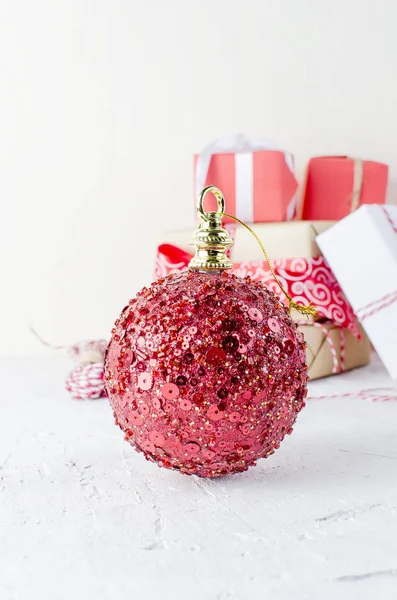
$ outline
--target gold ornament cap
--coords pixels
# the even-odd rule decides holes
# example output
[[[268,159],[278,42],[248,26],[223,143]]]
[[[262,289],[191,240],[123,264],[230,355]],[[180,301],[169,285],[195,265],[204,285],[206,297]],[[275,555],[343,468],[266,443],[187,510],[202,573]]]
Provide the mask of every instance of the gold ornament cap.
[[[225,202],[223,194],[217,187],[211,185],[204,188],[197,198],[197,209],[201,222],[190,244],[195,247],[195,255],[189,264],[189,269],[204,270],[221,270],[230,269],[234,266],[226,254],[227,249],[234,243],[229,233],[222,226],[222,218],[225,212]],[[214,211],[205,212],[203,205],[205,197],[208,193],[212,193],[217,198],[218,210]]]

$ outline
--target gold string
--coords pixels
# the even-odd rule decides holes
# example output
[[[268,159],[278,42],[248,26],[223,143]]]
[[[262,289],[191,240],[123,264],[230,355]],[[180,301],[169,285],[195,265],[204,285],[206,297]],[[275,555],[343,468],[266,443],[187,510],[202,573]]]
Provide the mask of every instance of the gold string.
[[[297,304],[287,292],[276,275],[273,268],[270,260],[266,250],[262,242],[256,233],[245,223],[238,218],[234,216],[227,213],[221,213],[222,215],[231,219],[235,221],[247,229],[253,236],[256,240],[260,247],[264,255],[272,275],[281,290],[289,302],[289,312],[295,309],[302,314],[307,315],[307,316],[311,315],[315,316],[317,313],[316,309],[311,303],[307,306]]]

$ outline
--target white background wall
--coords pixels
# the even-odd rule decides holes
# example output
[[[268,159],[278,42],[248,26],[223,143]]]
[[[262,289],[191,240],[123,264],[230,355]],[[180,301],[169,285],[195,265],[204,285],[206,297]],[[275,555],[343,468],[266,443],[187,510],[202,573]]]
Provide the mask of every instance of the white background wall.
[[[254,137],[265,137],[294,152],[299,174],[311,155],[344,153],[388,162],[391,167],[390,201],[397,197],[397,0],[13,0],[0,3],[0,257],[1,279],[0,310],[0,354],[25,354],[44,351],[27,330],[32,323],[44,337],[56,343],[68,343],[88,337],[107,336],[120,308],[151,278],[156,239],[162,229],[190,226],[193,213],[191,154],[221,134],[240,131]]]

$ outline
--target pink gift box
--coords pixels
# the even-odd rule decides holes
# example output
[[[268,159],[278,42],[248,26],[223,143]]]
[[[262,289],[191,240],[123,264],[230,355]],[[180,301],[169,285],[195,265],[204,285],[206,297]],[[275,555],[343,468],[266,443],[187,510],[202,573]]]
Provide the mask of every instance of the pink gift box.
[[[377,162],[350,158],[345,156],[313,157],[309,162],[307,170],[306,183],[298,216],[305,220],[339,220],[353,212],[360,206],[364,204],[384,204],[386,199],[388,176],[388,165]]]
[[[291,220],[295,217],[296,201],[295,196],[298,184],[293,172],[293,159],[290,154],[270,147],[266,142],[250,142],[239,135],[228,140],[226,152],[221,150],[225,146],[222,140],[208,147],[200,154],[194,156],[195,190],[197,195],[206,185],[214,185],[222,191],[226,201],[226,212],[238,217],[245,222],[266,222]],[[209,198],[204,210],[216,210],[216,198]],[[261,145],[269,149],[260,149]],[[233,151],[234,146],[239,151]]]

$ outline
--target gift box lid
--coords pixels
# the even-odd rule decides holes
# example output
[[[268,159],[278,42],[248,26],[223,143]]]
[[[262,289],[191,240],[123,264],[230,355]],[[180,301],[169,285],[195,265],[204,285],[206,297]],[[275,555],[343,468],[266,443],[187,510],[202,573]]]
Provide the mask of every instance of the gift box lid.
[[[365,205],[354,212],[317,237],[318,244],[346,296],[384,364],[392,377],[397,378],[397,331],[395,323],[397,322],[397,206]]]

